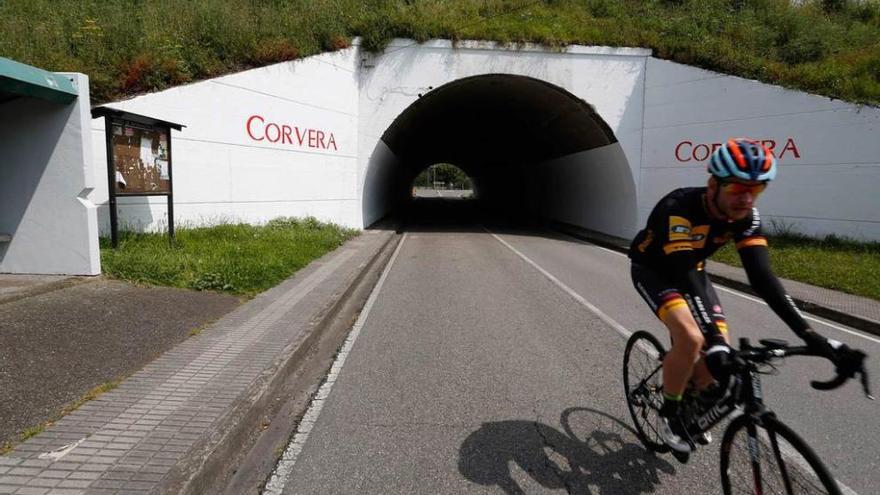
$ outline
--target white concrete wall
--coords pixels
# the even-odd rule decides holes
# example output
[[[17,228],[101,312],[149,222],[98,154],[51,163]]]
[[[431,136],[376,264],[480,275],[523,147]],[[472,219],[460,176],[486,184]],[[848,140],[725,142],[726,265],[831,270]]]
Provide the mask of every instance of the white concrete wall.
[[[372,159],[374,151],[381,152],[380,137],[396,118],[422,94],[457,79],[484,74],[508,74],[532,77],[554,84],[593,105],[618,138],[633,176],[638,176],[641,158],[642,107],[645,63],[651,51],[646,49],[572,46],[563,54],[532,45],[515,48],[504,48],[495,43],[468,41],[456,43],[454,47],[450,41],[436,40],[421,44],[401,39],[392,42],[381,55],[364,54],[360,80],[359,156],[358,160],[359,176],[366,177],[368,167],[382,164]],[[358,192],[364,196],[375,194],[377,190],[365,189]]]
[[[382,181],[397,170],[398,161],[379,139],[394,120],[422,94],[457,79],[484,74],[509,74],[533,77],[558,86],[593,105],[615,134],[632,182],[606,164],[624,162],[602,155],[601,175],[589,174],[599,194],[623,187],[619,200],[635,190],[635,206],[610,208],[607,215],[622,215],[619,221],[591,220],[625,236],[632,235],[660,196],[676,187],[705,184],[705,161],[713,144],[732,136],[747,136],[774,142],[781,165],[779,179],[758,202],[765,216],[812,235],[832,233],[880,241],[880,198],[873,188],[880,180],[879,111],[651,58],[648,50],[574,46],[561,53],[530,46],[507,49],[493,43],[434,41],[421,44],[397,39],[380,55],[362,53],[357,47],[214,79],[120,102],[112,106],[188,125],[173,137],[176,216],[179,224],[229,219],[257,222],[281,215],[312,215],[356,228],[368,225],[385,213]],[[336,149],[311,148],[295,143],[257,141],[247,133],[247,120],[257,114],[268,123],[333,132]],[[123,198],[120,221],[152,230],[165,224],[165,198]],[[103,120],[94,120],[93,130],[99,203],[107,203]],[[572,190],[544,207],[566,218],[576,218],[593,200]],[[583,180],[577,163],[585,163],[586,156],[563,157],[550,165],[570,176],[556,178],[563,188]],[[629,227],[633,208],[637,208],[636,227]],[[106,206],[100,212],[106,232]]]
[[[114,103],[108,106],[188,126],[180,132],[172,131],[172,158],[176,225],[201,224],[230,220],[257,223],[279,216],[311,216],[349,226],[361,227],[361,209],[356,162],[358,146],[356,119],[358,98],[356,47],[340,51],[251,70]],[[167,225],[166,197],[130,197],[118,199],[120,225],[147,230],[161,229]],[[109,221],[104,122],[103,118],[92,121],[92,134],[98,173],[97,201],[102,204],[100,215],[102,232],[109,233]]]
[[[667,192],[677,187],[706,184],[706,156],[713,143],[722,142],[729,137],[742,136],[775,142],[780,168],[777,179],[759,200],[758,206],[764,217],[811,235],[837,234],[864,239],[880,240],[880,139],[880,110],[856,105],[652,58],[648,62],[646,74],[644,149],[639,186],[640,221],[644,221],[656,201]]]
[[[389,185],[394,184],[394,175],[405,173],[399,160],[385,143],[380,139],[376,145],[375,150],[370,157],[370,166],[368,166],[364,182],[363,190],[368,192],[363,198],[363,225],[368,226],[381,219],[389,210],[392,206],[393,202]]]
[[[12,234],[11,242],[0,242],[0,273],[95,275],[100,274],[100,256],[98,244],[96,210],[89,198],[94,187],[94,175],[91,142],[88,135],[90,116],[88,78],[82,74],[68,74],[79,94],[77,100],[67,105],[24,97],[0,104],[0,184],[0,233]]]
[[[545,199],[541,213],[545,217],[604,233],[626,238],[632,237],[638,231],[635,184],[627,166],[627,161],[620,143],[610,145],[569,155],[540,164],[536,169],[543,189],[542,195]]]

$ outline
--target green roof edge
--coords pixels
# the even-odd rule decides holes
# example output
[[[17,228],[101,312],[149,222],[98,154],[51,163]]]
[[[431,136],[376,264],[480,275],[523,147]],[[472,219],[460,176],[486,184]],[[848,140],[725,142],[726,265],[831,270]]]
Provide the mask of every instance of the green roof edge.
[[[64,75],[54,73],[0,56],[0,92],[23,96],[33,97],[58,103],[70,103],[78,97],[78,92],[71,81]]]

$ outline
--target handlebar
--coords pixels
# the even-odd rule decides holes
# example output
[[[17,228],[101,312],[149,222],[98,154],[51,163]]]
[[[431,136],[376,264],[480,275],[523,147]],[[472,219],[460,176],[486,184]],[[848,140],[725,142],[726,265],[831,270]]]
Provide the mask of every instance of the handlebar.
[[[785,341],[767,339],[761,341],[762,347],[755,347],[750,345],[747,339],[741,339],[741,350],[735,352],[735,361],[758,363],[768,362],[773,359],[799,355],[821,357],[827,357],[804,346],[791,347]],[[836,375],[828,381],[810,381],[812,388],[819,390],[831,390],[840,387],[850,378],[854,378],[856,374],[860,374],[860,381],[866,397],[871,400],[876,400],[870,390],[868,371],[863,367],[866,356],[863,352],[856,350],[851,353],[852,361],[843,365],[837,364],[835,369]]]

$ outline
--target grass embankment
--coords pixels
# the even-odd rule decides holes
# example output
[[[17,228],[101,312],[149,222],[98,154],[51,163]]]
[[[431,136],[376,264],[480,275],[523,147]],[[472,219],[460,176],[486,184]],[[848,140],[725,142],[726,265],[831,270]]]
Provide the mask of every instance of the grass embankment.
[[[661,58],[857,102],[880,104],[880,5],[877,1],[837,0],[578,0],[304,0],[255,2],[247,0],[204,0],[197,2],[100,0],[11,0],[0,3],[0,55],[55,71],[77,71],[90,75],[92,96],[98,102],[345,47],[353,36],[362,36],[367,49],[378,50],[396,35],[422,41],[433,38],[492,40],[511,43],[534,42],[553,47],[574,44],[648,47]]]
[[[105,275],[128,281],[201,290],[219,290],[250,297],[276,285],[313,260],[334,249],[355,235],[358,231],[320,222],[314,219],[279,218],[260,226],[228,223],[210,227],[176,229],[174,247],[169,246],[167,234],[141,234],[129,232],[120,233],[119,247],[115,250],[110,247],[109,239],[101,239],[102,268]]]
[[[771,265],[777,276],[865,297],[880,301],[880,243],[865,243],[829,236],[822,240],[814,239],[791,233],[769,237]],[[729,244],[713,255],[713,260],[736,266],[742,266],[734,248]]]

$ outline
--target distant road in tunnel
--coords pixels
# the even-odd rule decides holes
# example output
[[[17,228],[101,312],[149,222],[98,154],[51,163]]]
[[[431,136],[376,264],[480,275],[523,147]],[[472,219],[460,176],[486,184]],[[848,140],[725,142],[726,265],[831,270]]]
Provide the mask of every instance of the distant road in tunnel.
[[[464,225],[436,217],[408,229],[359,335],[284,486],[284,493],[700,493],[720,493],[718,454],[721,430],[716,428],[714,444],[699,451],[686,466],[667,455],[654,457],[645,451],[633,433],[622,393],[621,366],[625,338],[607,319],[629,330],[648,329],[667,340],[658,322],[630,285],[627,259],[619,254],[553,233],[512,229],[494,225]],[[854,384],[830,393],[810,390],[808,380],[829,377],[830,366],[810,359],[787,360],[779,376],[764,377],[766,403],[809,442],[843,483],[861,494],[875,493],[880,485],[877,408],[866,400]],[[794,338],[767,307],[727,290],[719,290],[734,336]],[[873,376],[879,376],[880,343],[813,322],[821,332],[869,352]],[[604,321],[571,295],[584,299],[606,314]]]

